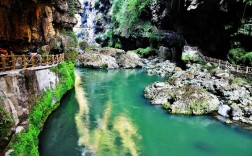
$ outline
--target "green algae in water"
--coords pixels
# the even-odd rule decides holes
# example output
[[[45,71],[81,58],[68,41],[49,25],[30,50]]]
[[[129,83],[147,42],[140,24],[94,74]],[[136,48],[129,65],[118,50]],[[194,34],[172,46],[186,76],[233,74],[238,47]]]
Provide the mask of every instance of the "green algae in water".
[[[252,133],[244,131],[238,128],[225,125],[207,116],[183,116],[171,115],[167,113],[159,107],[151,106],[143,96],[144,87],[153,82],[163,80],[159,77],[146,75],[143,70],[115,70],[111,71],[103,70],[78,69],[75,89],[70,92],[68,97],[63,98],[60,108],[50,116],[40,137],[40,155],[45,156],[66,155],[70,156],[87,155],[109,156],[126,155],[158,156],[171,155],[181,156],[188,155],[200,156],[204,155],[208,156],[241,155],[246,156],[252,155]]]

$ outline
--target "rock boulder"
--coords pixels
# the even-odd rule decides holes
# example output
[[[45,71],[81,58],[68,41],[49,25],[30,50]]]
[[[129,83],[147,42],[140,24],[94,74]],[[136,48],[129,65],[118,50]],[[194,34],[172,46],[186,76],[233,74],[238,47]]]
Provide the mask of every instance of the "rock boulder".
[[[128,69],[129,68],[138,68],[143,66],[142,59],[138,56],[139,55],[130,51],[127,52],[127,53],[120,56],[117,60],[117,62],[120,67]]]
[[[110,56],[98,53],[94,53],[90,52],[78,56],[77,62],[76,65],[82,67],[100,68],[116,69],[119,68],[118,63],[117,65],[116,59]]]
[[[202,88],[198,86],[190,85],[186,85],[182,87],[174,86],[168,83],[162,83],[158,82],[150,85],[145,89],[145,97],[149,98],[150,99],[152,104],[166,105],[167,103],[171,104],[169,109],[171,113],[178,114],[192,114],[196,115],[207,114],[218,110],[218,107],[220,103],[217,97],[214,95],[206,91]]]

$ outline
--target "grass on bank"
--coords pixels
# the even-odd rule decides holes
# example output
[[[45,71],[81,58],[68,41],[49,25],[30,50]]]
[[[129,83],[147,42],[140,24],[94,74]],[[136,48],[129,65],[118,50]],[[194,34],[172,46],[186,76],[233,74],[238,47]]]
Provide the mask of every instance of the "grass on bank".
[[[55,90],[54,91],[48,90],[43,93],[43,95],[38,98],[32,106],[30,114],[28,119],[29,123],[29,125],[28,130],[15,135],[12,139],[7,149],[11,149],[15,150],[10,154],[13,156],[18,156],[22,155],[27,156],[37,156],[39,155],[38,148],[38,136],[43,127],[44,124],[47,118],[51,112],[59,106],[59,102],[62,96],[69,90],[73,87],[75,80],[74,70],[74,66],[72,62],[68,63],[64,62],[54,67],[53,66],[51,70],[57,73],[59,80],[60,83],[58,83]],[[58,102],[55,104],[53,104],[53,100]]]

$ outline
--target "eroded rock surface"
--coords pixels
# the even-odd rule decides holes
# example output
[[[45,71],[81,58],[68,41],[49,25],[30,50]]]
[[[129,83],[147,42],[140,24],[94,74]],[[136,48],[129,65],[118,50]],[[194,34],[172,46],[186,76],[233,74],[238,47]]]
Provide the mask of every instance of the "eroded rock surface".
[[[178,114],[193,114],[198,115],[210,113],[217,110],[220,102],[216,96],[206,91],[202,88],[198,86],[192,85],[186,85],[181,87],[174,85],[173,85],[168,82],[167,82],[160,85],[160,83],[155,83],[149,86],[145,89],[145,97],[150,98],[152,104],[157,104],[162,105],[167,109],[169,109],[171,113]]]
[[[107,55],[96,53],[89,53],[89,52],[78,56],[78,57],[77,61],[76,66],[84,67],[97,68],[103,68],[114,69],[119,68],[118,64],[116,63],[116,59],[113,57]]]
[[[27,52],[27,48],[32,48],[32,46],[43,43],[48,43],[49,39],[64,29],[71,29],[77,23],[77,19],[75,17],[72,12],[78,13],[80,8],[80,3],[78,0],[70,8],[67,0],[53,0],[52,2],[39,0],[5,0],[0,2],[0,42],[1,40],[0,48],[10,48],[14,51],[19,52]],[[7,41],[13,41],[10,43]]]
[[[167,66],[168,61],[151,65],[147,69],[151,67],[151,71],[158,71],[156,72],[151,72],[151,74],[164,75],[171,75],[166,82],[163,83],[157,82],[146,87],[145,92],[145,96],[150,99],[152,104],[159,104],[170,110],[171,113],[194,114],[198,115],[203,114],[214,112],[218,112],[222,116],[228,117],[233,120],[238,121],[249,124],[252,124],[252,107],[251,84],[250,84],[242,78],[236,77],[228,71],[220,69],[210,64],[203,65],[197,64],[187,64],[187,70],[180,70],[176,67],[170,69],[172,70],[161,70],[163,65]]]
[[[56,84],[59,80],[57,74],[54,72],[48,69],[43,69],[45,70],[28,70],[19,72],[11,73],[7,75],[0,78],[0,96],[1,98],[0,105],[5,111],[10,113],[15,125],[13,126],[17,126],[18,124],[22,125],[23,122],[26,122],[23,124],[29,124],[24,120],[26,120],[30,111],[31,105],[31,101],[35,101],[37,97],[43,93],[46,89],[51,89],[51,90],[55,89]]]
[[[178,69],[174,63],[172,63],[168,60],[164,61],[164,62],[158,59],[153,59],[155,60],[149,60],[151,61],[146,60],[146,64],[145,67],[147,70],[148,74],[157,75],[162,76],[160,77],[164,77],[171,76],[175,71],[175,69],[179,70]]]
[[[84,67],[99,68],[105,68],[112,69],[123,68],[127,69],[132,68],[138,68],[143,66],[143,59],[142,59],[136,54],[130,51],[127,52],[127,53],[123,50],[113,48],[109,48],[108,47],[104,48],[101,48],[99,51],[95,52],[96,51],[87,52],[83,54],[79,55],[77,61],[76,66]]]

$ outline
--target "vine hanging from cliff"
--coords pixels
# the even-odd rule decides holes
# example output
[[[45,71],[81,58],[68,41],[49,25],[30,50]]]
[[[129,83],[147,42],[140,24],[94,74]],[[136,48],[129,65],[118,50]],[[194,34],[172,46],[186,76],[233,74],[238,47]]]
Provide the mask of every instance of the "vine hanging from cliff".
[[[141,14],[152,1],[155,1],[153,0],[125,0],[127,1],[121,0],[114,0],[112,7],[112,23],[113,23],[115,28],[117,28],[115,31],[116,35],[117,34],[121,33],[122,36],[129,36],[130,31],[136,27],[136,23],[138,22],[138,18]]]
[[[248,3],[250,5],[252,5],[252,0],[243,0],[243,2]]]
[[[76,0],[68,0],[68,6],[69,6],[68,10],[68,14],[72,17],[74,17],[77,12],[76,9]]]
[[[4,110],[2,104],[3,106],[4,97],[2,96],[0,96],[0,148],[2,143],[3,144],[6,140],[7,142],[9,135],[10,137],[11,131],[12,130],[10,130],[13,124],[13,121],[9,114]]]

